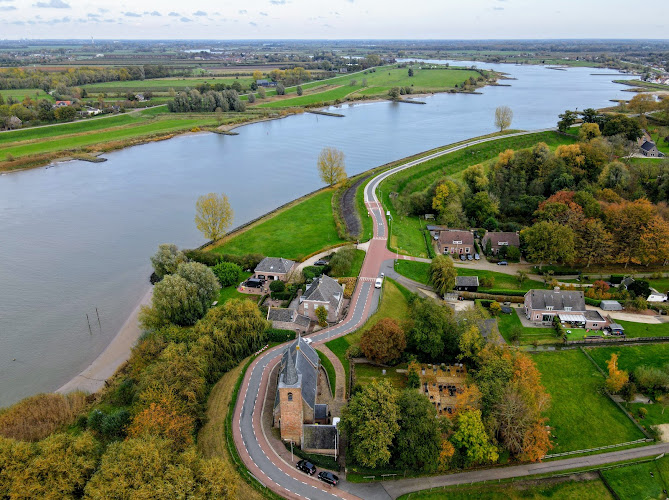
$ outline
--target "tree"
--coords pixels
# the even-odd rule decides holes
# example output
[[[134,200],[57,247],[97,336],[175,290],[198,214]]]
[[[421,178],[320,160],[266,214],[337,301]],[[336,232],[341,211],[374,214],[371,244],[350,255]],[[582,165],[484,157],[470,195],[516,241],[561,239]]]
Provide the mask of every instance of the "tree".
[[[457,271],[454,266],[452,259],[443,255],[437,255],[431,262],[428,273],[428,280],[438,294],[442,297],[446,292],[454,290],[457,275]]]
[[[302,96],[303,94],[303,90],[302,86],[298,85],[296,89],[296,93],[298,96]]]
[[[212,268],[212,270],[222,287],[226,287],[238,284],[241,277],[242,269],[237,264],[230,262],[223,261]]]
[[[63,106],[55,109],[54,114],[56,120],[61,121],[72,121],[76,115],[76,111],[74,107],[70,106]]]
[[[413,77],[414,76],[414,72],[413,68],[409,68],[408,71],[408,75],[409,77]]]
[[[319,174],[322,181],[331,186],[336,184],[345,180],[347,176],[345,169],[344,154],[342,151],[332,147],[326,147],[320,152],[317,163]]]
[[[627,372],[618,368],[617,362],[618,358],[617,354],[613,353],[607,363],[609,375],[606,380],[607,389],[613,393],[618,393],[629,380],[629,376]]]
[[[647,265],[654,263],[665,263],[669,258],[669,223],[661,217],[656,215],[649,222],[641,238],[639,253],[641,263]]]
[[[163,280],[155,285],[152,302],[153,308],[160,318],[171,323],[183,326],[192,325],[205,314],[211,302],[211,298],[215,296],[219,288],[217,279],[207,267],[213,278],[213,283],[207,283],[204,289],[200,290],[197,284],[192,282],[178,274],[166,275]]]
[[[320,306],[316,308],[315,313],[318,320],[318,322],[319,326],[323,327],[327,326],[327,321],[328,311],[322,306]]]
[[[472,409],[459,412],[456,419],[456,425],[457,429],[451,438],[451,441],[456,448],[460,449],[464,456],[467,465],[472,465],[486,463],[493,463],[498,460],[499,455],[496,447],[490,442],[481,418],[481,411]]]
[[[426,396],[412,389],[405,389],[400,395],[398,400],[399,412],[399,428],[393,448],[395,466],[401,469],[410,469],[430,472],[436,470],[438,458],[440,452],[441,438],[438,420],[435,407]]]
[[[597,123],[583,123],[579,129],[579,139],[585,142],[589,141],[597,137],[601,136],[601,132]]]
[[[508,128],[512,124],[513,113],[510,107],[506,106],[501,106],[496,108],[495,113],[495,126],[499,128],[501,132]]]
[[[193,417],[182,413],[180,406],[174,397],[164,397],[160,403],[153,402],[135,416],[128,430],[128,437],[154,436],[169,439],[174,450],[182,450],[193,444],[193,438],[192,434],[195,423]]]
[[[459,353],[458,337],[453,324],[453,312],[449,307],[436,302],[431,299],[421,298],[415,298],[410,304],[410,314],[412,321],[412,327],[407,333],[407,341],[412,351],[417,353],[421,357],[430,360],[435,360],[446,354],[453,357]]]
[[[611,249],[613,245],[613,238],[610,232],[606,230],[604,224],[601,220],[592,218],[586,220],[576,228],[576,236],[575,243],[576,253],[582,261],[586,262],[586,267],[590,267],[592,262],[603,263],[607,261],[611,254]]]
[[[177,269],[177,274],[196,286],[197,296],[202,306],[203,314],[211,307],[211,303],[217,298],[220,287],[217,277],[210,268],[203,264],[195,262],[181,263]]]
[[[481,349],[485,346],[485,341],[476,325],[470,325],[462,334],[459,340],[459,347],[462,354],[459,355],[460,359],[465,358],[472,360],[476,359]]]
[[[276,292],[280,293],[285,291],[286,290],[286,286],[284,282],[280,280],[275,280],[270,283],[270,287],[269,287],[271,292]]]
[[[539,263],[539,269],[546,262],[571,262],[575,256],[574,247],[574,233],[572,229],[554,222],[541,221],[526,229],[521,232],[521,236],[526,246],[526,250],[528,258],[533,261]]]
[[[644,117],[646,113],[654,109],[656,105],[655,97],[651,94],[645,93],[638,93],[628,102],[628,106],[636,113],[643,117]]]
[[[258,97],[261,99],[265,99],[266,97],[266,91],[263,87],[259,87],[261,88],[258,88]]]
[[[263,75],[261,71],[257,70],[255,70],[252,75],[253,80],[257,81],[263,78]]]
[[[251,93],[248,96],[248,102],[251,104],[255,103],[256,99],[255,94]]]
[[[621,162],[615,161],[605,166],[599,177],[599,182],[602,187],[612,189],[618,192],[622,192],[629,185],[630,179],[630,174],[628,168]]]
[[[490,308],[490,311],[493,316],[497,316],[500,314],[501,310],[501,306],[498,301],[493,301],[490,305],[489,310]]]
[[[615,254],[621,262],[625,261],[625,268],[631,262],[640,262],[643,256],[641,251],[645,248],[644,237],[655,216],[655,207],[647,199],[639,199],[632,202],[624,201],[611,204],[605,209],[604,213],[608,228],[614,237]]]
[[[496,216],[499,212],[499,203],[490,197],[489,193],[485,191],[479,191],[465,200],[464,205],[465,212],[470,219],[480,226],[489,218]]]
[[[342,410],[341,424],[347,435],[350,448],[350,456],[356,462],[365,467],[372,468],[388,464],[391,457],[391,446],[396,435],[399,430],[399,409],[397,393],[388,380],[374,380],[366,385],[350,399],[349,404]]]
[[[214,193],[200,196],[197,201],[195,222],[198,229],[210,240],[215,241],[223,237],[232,223],[234,217],[234,213],[230,205],[228,198],[225,194],[218,195]]]
[[[175,273],[179,264],[186,262],[187,260],[183,252],[179,251],[177,246],[173,244],[160,244],[157,252],[150,258],[154,271],[159,278],[163,278],[167,274],[171,274]]]
[[[388,91],[388,95],[390,99],[394,100],[398,100],[400,97],[400,88],[398,87],[393,87]]]
[[[519,284],[522,289],[523,282],[527,280],[528,276],[527,272],[523,270],[518,270],[516,273]]]
[[[566,110],[563,114],[557,115],[560,119],[557,125],[560,132],[566,133],[569,128],[574,124],[576,120],[578,115],[574,111]]]
[[[285,87],[282,83],[278,83],[276,87],[276,94],[279,95],[285,95]]]
[[[402,328],[392,318],[384,318],[377,323],[363,334],[360,341],[360,348],[365,357],[376,363],[386,364],[399,358],[406,348],[406,336]]]
[[[483,164],[469,166],[463,173],[463,179],[471,191],[474,193],[487,190],[489,183],[489,179],[485,172],[485,168]]]

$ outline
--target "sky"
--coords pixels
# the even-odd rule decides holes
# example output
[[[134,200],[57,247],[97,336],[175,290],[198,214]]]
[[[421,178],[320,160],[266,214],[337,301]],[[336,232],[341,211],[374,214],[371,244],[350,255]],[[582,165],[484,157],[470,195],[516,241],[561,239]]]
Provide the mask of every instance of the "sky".
[[[619,38],[665,39],[669,37],[669,2],[665,0],[646,0],[642,5],[623,0],[370,0],[194,0],[189,2],[169,0],[0,0],[0,39],[98,38],[103,39],[303,39],[529,39],[580,38]]]

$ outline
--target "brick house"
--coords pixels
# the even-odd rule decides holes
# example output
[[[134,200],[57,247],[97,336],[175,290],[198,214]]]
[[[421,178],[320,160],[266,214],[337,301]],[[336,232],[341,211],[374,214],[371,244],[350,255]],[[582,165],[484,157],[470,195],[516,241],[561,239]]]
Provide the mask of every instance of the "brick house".
[[[437,241],[439,252],[443,254],[468,254],[475,253],[474,240],[473,234],[470,231],[451,229],[439,231],[439,237]]]
[[[491,251],[493,255],[497,255],[502,247],[506,247],[513,246],[519,248],[520,244],[519,234],[516,232],[486,232],[486,233],[482,240],[482,245],[483,249],[487,249],[487,241],[490,240],[491,246]]]
[[[599,330],[605,327],[608,323],[606,319],[602,317],[600,313],[594,310],[586,310],[583,291],[544,290],[531,289],[524,296],[524,312],[527,319],[534,323],[552,323],[555,316],[562,322],[574,327]]]
[[[655,143],[651,141],[645,140],[640,146],[640,151],[644,156],[649,157],[653,157],[657,158],[660,157],[664,157],[663,153],[659,151]]]
[[[278,378],[278,384],[274,403],[273,414],[274,427],[280,428],[281,439],[285,441],[292,441],[298,445],[302,444],[303,430],[303,424],[314,424],[317,406],[316,401],[318,390],[318,378],[320,362],[317,352],[303,338],[299,337],[284,352],[281,360]]]
[[[255,267],[253,278],[270,281],[276,280],[287,281],[288,278],[296,262],[287,259],[270,257],[266,257]]]
[[[316,310],[319,306],[323,306],[328,312],[327,321],[331,323],[336,322],[339,318],[342,309],[344,296],[344,287],[335,280],[326,275],[322,275],[314,280],[300,297],[297,311],[298,313],[311,319],[317,322]]]

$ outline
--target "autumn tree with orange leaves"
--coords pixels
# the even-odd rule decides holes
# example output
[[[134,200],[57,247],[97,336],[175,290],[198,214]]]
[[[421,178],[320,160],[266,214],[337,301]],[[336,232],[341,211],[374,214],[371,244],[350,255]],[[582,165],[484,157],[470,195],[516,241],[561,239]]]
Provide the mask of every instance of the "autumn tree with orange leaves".
[[[618,368],[617,359],[618,361],[618,354],[613,353],[607,363],[609,374],[608,378],[606,380],[606,385],[608,390],[613,393],[618,393],[629,380],[629,376],[627,372]]]

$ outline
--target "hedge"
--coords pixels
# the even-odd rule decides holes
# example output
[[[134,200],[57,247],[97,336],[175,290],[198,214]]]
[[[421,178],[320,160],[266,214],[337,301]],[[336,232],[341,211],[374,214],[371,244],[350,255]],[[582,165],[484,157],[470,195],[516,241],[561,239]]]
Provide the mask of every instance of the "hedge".
[[[587,305],[599,307],[601,304],[601,300],[597,299],[589,298],[590,297],[585,297],[585,302]]]
[[[524,300],[522,296],[504,295],[506,294],[494,294],[486,292],[470,292],[462,291],[464,292],[459,292],[463,297],[470,300],[477,299],[491,299],[500,302],[504,302],[506,301],[516,303],[523,303]]]
[[[281,329],[275,328],[271,328],[266,330],[268,337],[268,342],[284,342],[290,340],[296,339],[296,332],[292,330]]]
[[[516,290],[510,289],[491,289],[480,292],[493,295],[498,295],[517,296],[524,297],[527,291]]]
[[[280,300],[282,301],[291,300],[293,296],[293,293],[289,291],[285,291],[283,292],[272,292],[271,294],[271,298],[275,300]]]

